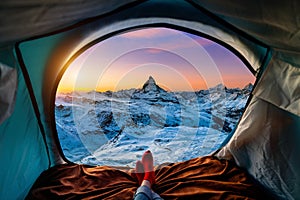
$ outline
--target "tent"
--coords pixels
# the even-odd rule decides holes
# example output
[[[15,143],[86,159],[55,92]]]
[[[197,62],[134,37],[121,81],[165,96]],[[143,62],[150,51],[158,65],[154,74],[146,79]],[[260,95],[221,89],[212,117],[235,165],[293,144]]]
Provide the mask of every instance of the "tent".
[[[220,159],[234,160],[236,164],[246,170],[254,179],[280,199],[300,199],[300,144],[300,26],[299,1],[242,1],[160,0],[136,1],[132,0],[116,1],[93,0],[87,1],[79,0],[69,1],[43,0],[18,1],[12,0],[0,3],[0,122],[0,195],[1,199],[24,199],[38,177],[51,167],[64,163],[65,159],[58,144],[54,116],[54,105],[56,88],[68,62],[87,47],[120,32],[145,27],[167,27],[199,33],[226,45],[248,64],[257,75],[257,80],[249,103],[231,139],[216,155]]]

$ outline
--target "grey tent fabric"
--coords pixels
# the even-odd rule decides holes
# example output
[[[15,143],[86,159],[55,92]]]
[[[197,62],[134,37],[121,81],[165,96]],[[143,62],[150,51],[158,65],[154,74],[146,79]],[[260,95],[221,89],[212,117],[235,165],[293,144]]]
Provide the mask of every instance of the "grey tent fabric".
[[[14,43],[21,40],[55,31],[74,24],[88,18],[104,14],[114,10],[119,7],[135,0],[121,0],[123,1],[115,0],[88,0],[90,1],[82,0],[30,0],[26,1],[10,0],[5,0],[0,2],[0,26],[1,24],[0,33],[0,46]]]
[[[300,87],[300,68],[294,67],[275,57],[273,57],[267,69],[253,92],[254,96],[250,104],[247,108],[234,135],[226,146],[217,154],[219,158],[234,159],[239,166],[246,168],[252,176],[267,188],[268,188],[281,199],[297,199],[300,195],[300,167],[299,154],[300,150],[299,146],[300,140]]]
[[[15,98],[17,87],[17,74],[16,69],[12,68],[9,67],[2,63],[0,63],[0,106],[0,124],[6,119],[10,116],[13,111],[15,102]]]
[[[257,97],[254,97],[247,109],[234,135],[229,142],[217,155],[219,158],[234,159],[238,165],[244,168],[259,182],[268,189],[280,199],[298,199],[300,195],[300,166],[299,157],[300,147],[299,149],[300,136],[296,134],[300,133],[300,117],[284,111],[273,105]],[[259,108],[259,113],[255,110]]]
[[[111,1],[99,0],[91,0],[91,1],[77,0],[73,1],[69,0],[58,1],[60,0],[42,0],[44,1],[35,0],[25,1],[12,0],[8,1],[1,1],[0,6],[1,25],[0,32],[0,41],[2,45],[15,42],[24,39],[57,30],[71,25],[82,20],[92,17],[102,15],[132,2],[144,2],[131,0],[121,1],[115,0]],[[300,15],[299,17],[300,2],[296,0],[292,0],[284,2],[280,1],[274,1],[270,2],[266,0],[261,1],[246,1],[242,3],[236,0],[225,1],[211,0],[213,1],[191,0],[196,4],[198,4],[213,13],[218,15],[226,21],[263,42],[269,45],[273,48],[292,51],[298,51],[300,47],[299,37]]]
[[[226,21],[239,29],[263,42],[271,47],[275,50],[289,51],[299,52],[300,48],[300,15],[299,11],[300,7],[300,3],[298,0],[280,1],[270,1],[266,0],[258,1],[245,1],[242,3],[236,0],[223,1],[213,0],[209,1],[201,0],[194,0],[192,1],[204,7],[213,13],[219,16]]]
[[[300,89],[299,84],[300,86],[300,68],[292,66],[292,65],[280,59],[275,59],[274,57],[271,61],[267,70],[265,74],[261,79],[258,86],[254,91],[254,94],[262,99],[271,103],[275,105],[296,115],[300,116]]]

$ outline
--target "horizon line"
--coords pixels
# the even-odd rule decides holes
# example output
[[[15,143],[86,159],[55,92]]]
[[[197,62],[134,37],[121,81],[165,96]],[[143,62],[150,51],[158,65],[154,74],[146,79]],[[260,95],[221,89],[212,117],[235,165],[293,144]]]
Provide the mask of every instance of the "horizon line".
[[[69,89],[63,90],[64,89],[58,90],[57,89],[56,94],[70,93],[75,92],[87,92],[85,93],[94,92],[102,93],[109,92],[117,92],[129,90],[138,90],[143,88],[141,87],[137,87],[139,88],[129,88],[117,90],[99,90],[83,88],[82,89],[70,90],[72,89],[68,90]],[[240,89],[240,90],[245,88],[246,87],[251,84],[253,87],[253,83],[249,82],[249,83],[242,87],[228,87],[224,84],[220,83],[215,85],[215,86],[208,88],[204,89],[190,90],[170,90],[163,87],[158,84],[157,85],[163,89],[168,92],[194,92],[206,90],[217,87],[218,85],[222,85],[225,86],[226,89]]]

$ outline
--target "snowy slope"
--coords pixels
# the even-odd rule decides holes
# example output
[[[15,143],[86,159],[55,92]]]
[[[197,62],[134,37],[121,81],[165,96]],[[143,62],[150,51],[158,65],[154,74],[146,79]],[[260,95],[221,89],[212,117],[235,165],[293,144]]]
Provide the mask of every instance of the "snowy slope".
[[[157,85],[154,79],[151,75],[142,88],[126,90],[115,92],[77,92],[57,95],[55,110],[57,129],[58,134],[65,156],[73,162],[96,165],[127,166],[133,167],[137,159],[140,159],[143,152],[149,148],[154,154],[156,164],[181,161],[208,154],[216,150],[234,128],[242,113],[248,97],[252,89],[252,84],[248,85],[243,89],[228,89],[223,84],[212,88],[195,92],[168,92]]]

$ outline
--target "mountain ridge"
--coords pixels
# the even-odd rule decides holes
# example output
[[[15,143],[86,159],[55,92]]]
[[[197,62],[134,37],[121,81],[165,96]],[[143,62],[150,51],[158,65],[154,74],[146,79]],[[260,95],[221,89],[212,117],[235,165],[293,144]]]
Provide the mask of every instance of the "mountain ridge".
[[[169,91],[165,90],[157,84],[154,78],[150,75],[141,88],[135,88],[123,89],[116,91],[106,90],[108,91],[99,91],[93,90],[84,92],[82,91],[77,91],[69,92],[63,93],[65,92],[56,93],[59,94],[73,94],[73,95],[77,93],[98,93],[103,94],[107,96],[111,96],[114,93],[134,93],[139,92],[146,93],[151,92],[160,93],[158,92],[167,93],[171,93],[190,92],[217,91],[226,90],[224,91],[233,90],[238,90],[251,92],[253,88],[253,84],[251,83],[246,84],[243,88],[230,88],[228,87],[224,84],[220,83],[214,86],[207,89],[201,89],[193,91]]]

